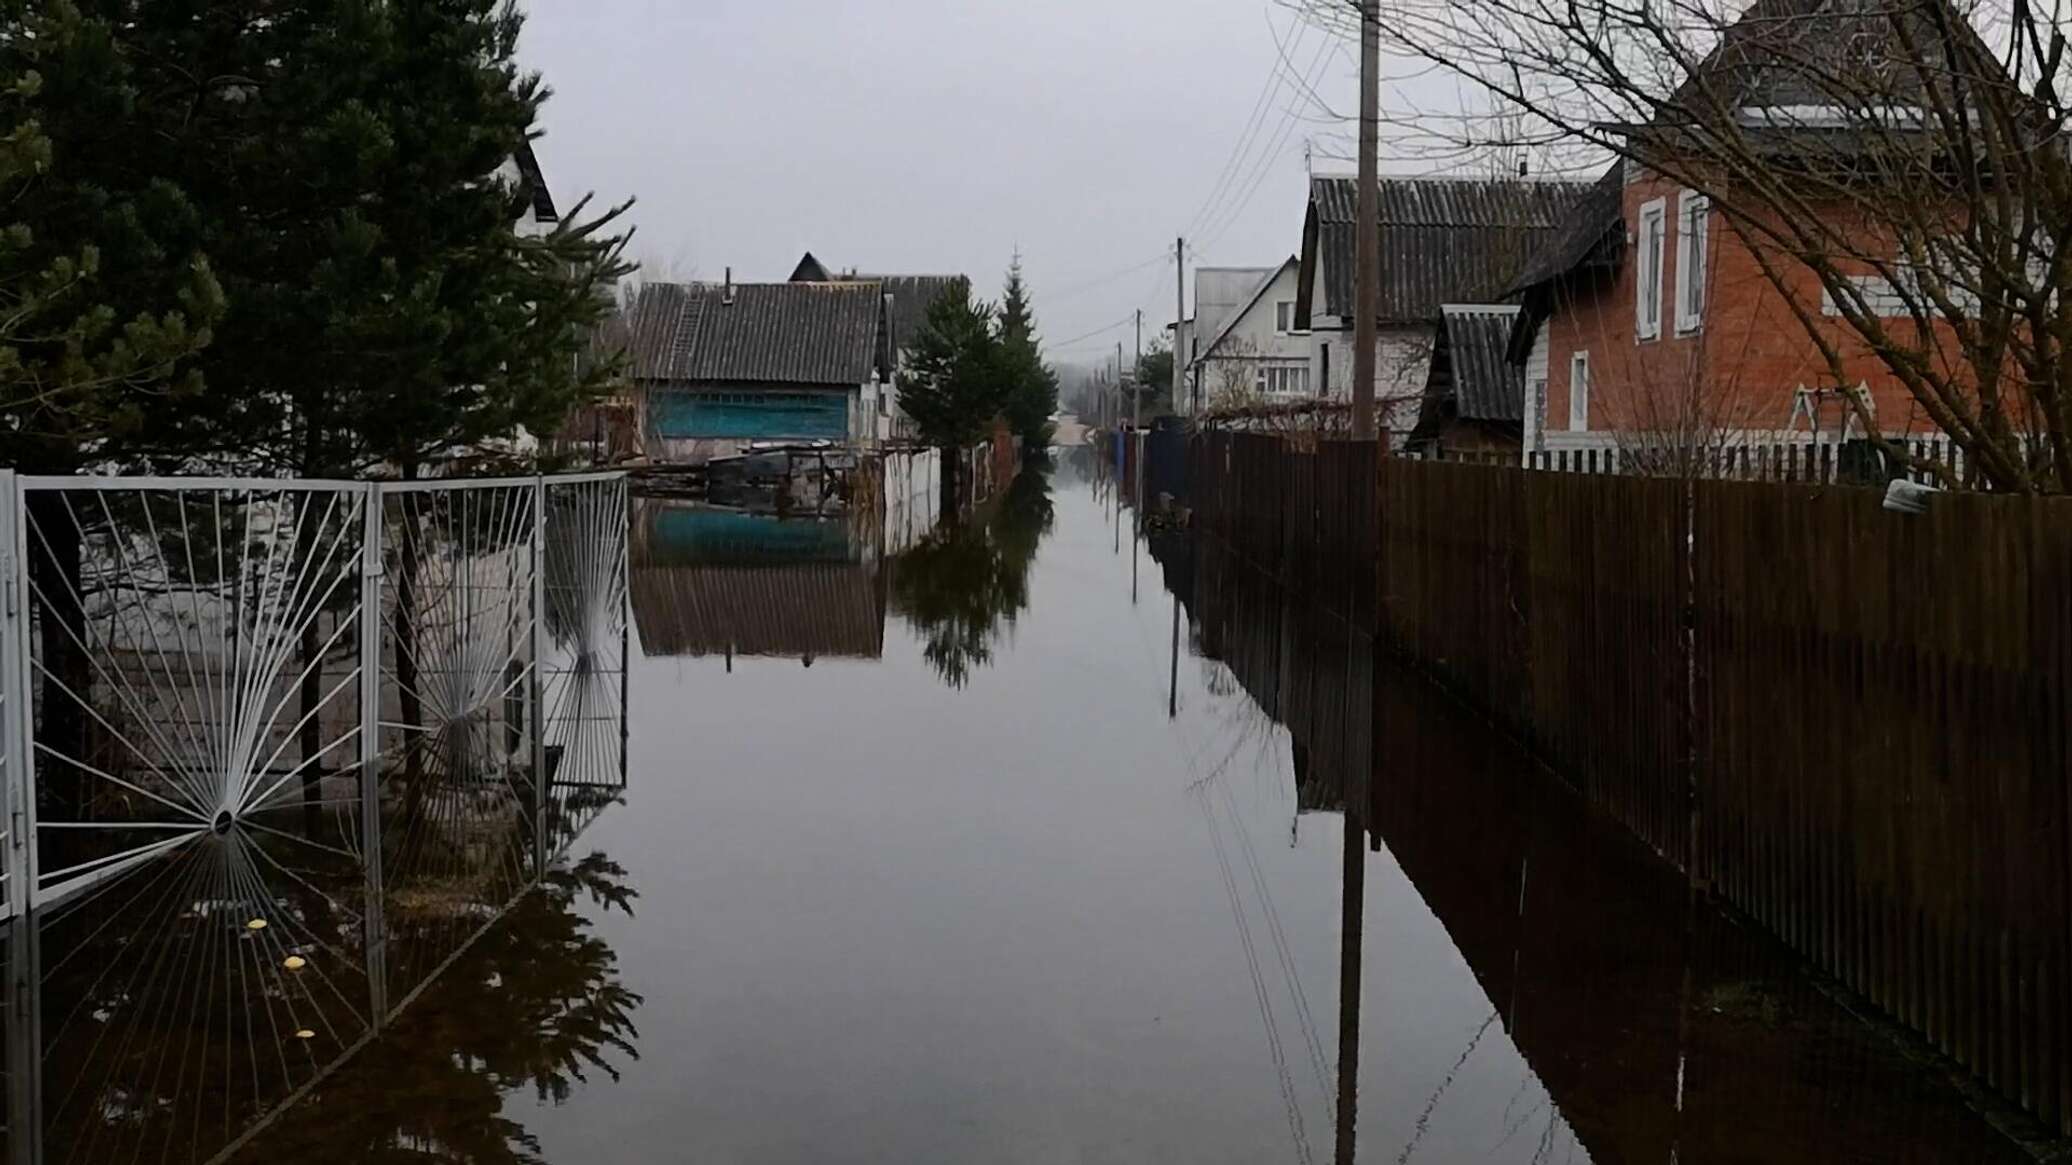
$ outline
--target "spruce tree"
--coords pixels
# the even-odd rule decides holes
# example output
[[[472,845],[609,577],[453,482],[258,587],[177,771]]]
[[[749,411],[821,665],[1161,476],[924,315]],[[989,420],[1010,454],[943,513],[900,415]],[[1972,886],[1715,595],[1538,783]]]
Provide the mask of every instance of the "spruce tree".
[[[90,464],[122,464],[139,451],[157,447],[166,420],[196,399],[202,386],[191,357],[207,346],[223,307],[221,290],[198,246],[199,212],[183,191],[154,172],[137,146],[176,130],[168,110],[147,100],[148,75],[136,67],[135,26],[108,15],[83,13],[74,3],[17,1],[0,10],[0,282],[0,465],[41,473],[68,473]]]
[[[1005,413],[1010,427],[1030,449],[1047,447],[1052,433],[1051,414],[1057,409],[1058,381],[1055,373],[1043,362],[1034,323],[1033,310],[1018,252],[1013,258],[1006,279],[999,314],[998,331],[1006,385]]]
[[[913,347],[909,377],[901,392],[901,403],[925,442],[948,448],[966,448],[984,438],[1008,402],[1002,347],[994,332],[994,308],[973,298],[969,287],[961,282],[931,302],[923,328]]]

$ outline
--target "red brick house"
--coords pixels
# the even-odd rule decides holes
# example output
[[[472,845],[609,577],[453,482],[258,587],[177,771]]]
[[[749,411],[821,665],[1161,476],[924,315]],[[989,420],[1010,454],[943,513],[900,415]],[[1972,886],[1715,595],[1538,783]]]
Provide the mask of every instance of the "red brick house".
[[[1710,443],[1862,436],[1843,393],[1868,401],[1876,431],[1889,435],[1934,433],[1925,411],[1853,327],[1838,317],[1815,271],[1779,251],[1752,220],[1735,220],[1699,193],[1634,160],[1615,161],[1508,290],[1521,307],[1507,355],[1522,372],[1525,451],[1601,448],[1663,434],[1703,432]],[[1737,116],[1756,120],[1780,113],[1794,128],[1763,130],[1777,138],[1802,132],[1815,98],[1783,68],[1743,68],[1729,87],[1717,73],[1707,81],[1732,93]],[[1818,9],[1813,0],[1771,0],[1764,36],[1812,34],[1860,49],[1861,41],[1835,35],[1831,17],[1804,16],[1805,33],[1790,33],[1792,16],[1771,9]],[[1953,351],[1945,325],[1922,344],[1931,350]],[[1841,358],[1839,379],[1815,339],[1815,331]],[[1866,269],[1855,279],[1868,289],[1874,282]],[[1836,203],[1832,215],[1856,213]]]

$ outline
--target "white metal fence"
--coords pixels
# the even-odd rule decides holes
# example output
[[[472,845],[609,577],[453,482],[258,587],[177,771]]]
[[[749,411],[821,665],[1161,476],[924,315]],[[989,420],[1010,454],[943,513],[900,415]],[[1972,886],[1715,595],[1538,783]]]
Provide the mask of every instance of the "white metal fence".
[[[222,1131],[225,1151],[360,1045],[536,881],[626,784],[627,488],[622,474],[399,483],[160,478],[31,477],[0,471],[0,917],[19,940],[7,942],[9,1157],[29,1161],[45,1127],[93,1132],[60,1159],[189,1159],[193,1132],[146,1120],[108,1121],[109,1106],[195,1073],[249,1079],[235,1105],[203,1122]],[[89,1087],[37,1088],[56,1072]],[[157,1039],[169,1024],[204,1036]]]

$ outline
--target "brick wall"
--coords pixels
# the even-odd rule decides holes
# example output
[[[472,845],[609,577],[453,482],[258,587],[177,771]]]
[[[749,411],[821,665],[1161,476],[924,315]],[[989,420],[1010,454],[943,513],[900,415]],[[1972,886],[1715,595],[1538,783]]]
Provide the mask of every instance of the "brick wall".
[[[1625,186],[1623,213],[1628,246],[1617,274],[1570,283],[1549,321],[1547,427],[1551,438],[1570,430],[1573,354],[1586,351],[1590,366],[1589,429],[1594,432],[1665,428],[1696,415],[1709,427],[1770,432],[1788,427],[1796,388],[1834,388],[1823,355],[1786,299],[1766,276],[1750,238],[1761,244],[1759,232],[1744,238],[1716,209],[1709,215],[1709,267],[1703,323],[1694,334],[1678,335],[1674,298],[1679,257],[1678,185],[1645,173]],[[1819,320],[1822,333],[1843,354],[1846,384],[1869,386],[1880,430],[1892,433],[1934,431],[1920,406],[1848,324],[1821,315],[1822,293],[1818,277],[1786,257],[1771,260],[1787,277],[1791,296]],[[1635,233],[1642,205],[1660,197],[1666,213],[1659,338],[1636,340],[1639,256]],[[1840,419],[1838,402],[1825,415],[1830,427]],[[1912,324],[1894,320],[1896,334],[1911,334]]]

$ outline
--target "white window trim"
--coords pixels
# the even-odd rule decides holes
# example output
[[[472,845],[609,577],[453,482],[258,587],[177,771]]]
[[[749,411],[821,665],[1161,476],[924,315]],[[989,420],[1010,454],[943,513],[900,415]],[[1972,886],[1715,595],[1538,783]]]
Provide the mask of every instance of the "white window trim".
[[[1661,332],[1661,310],[1667,254],[1672,244],[1668,225],[1666,198],[1657,198],[1641,204],[1636,222],[1635,252],[1636,300],[1636,341],[1658,340]],[[1654,255],[1653,286],[1649,287],[1648,252],[1651,220],[1661,225],[1661,231]]]
[[[1276,335],[1286,336],[1296,334],[1294,326],[1295,316],[1295,301],[1274,301],[1275,321],[1274,330]],[[1287,326],[1282,326],[1282,318],[1281,309],[1284,305],[1287,309]]]
[[[1589,428],[1590,380],[1589,355],[1586,350],[1571,353],[1569,373],[1569,430],[1573,432],[1586,432]]]
[[[1675,324],[1678,335],[1693,334],[1702,327],[1708,290],[1707,279],[1709,272],[1709,197],[1696,191],[1686,190],[1679,195],[1678,205],[1679,243],[1675,288]],[[1694,289],[1699,297],[1698,311],[1687,310]]]

